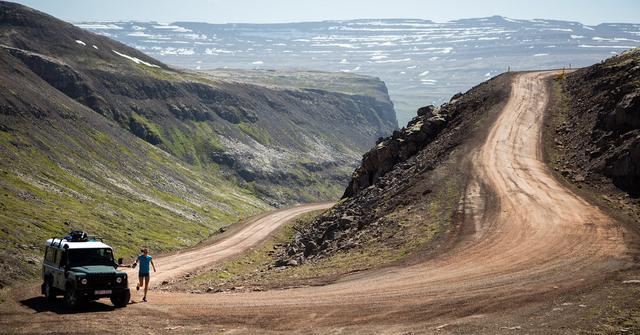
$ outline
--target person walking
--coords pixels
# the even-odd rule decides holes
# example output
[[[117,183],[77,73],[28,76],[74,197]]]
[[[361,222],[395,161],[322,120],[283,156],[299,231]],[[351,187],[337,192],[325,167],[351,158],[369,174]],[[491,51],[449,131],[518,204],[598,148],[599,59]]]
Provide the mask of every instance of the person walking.
[[[139,281],[136,286],[136,290],[139,291],[144,284],[144,293],[143,302],[147,302],[147,293],[149,285],[150,277],[150,264],[154,272],[156,272],[156,268],[151,256],[148,253],[148,248],[146,247],[141,248],[142,255],[138,256],[136,260],[132,266],[134,268],[139,264]]]

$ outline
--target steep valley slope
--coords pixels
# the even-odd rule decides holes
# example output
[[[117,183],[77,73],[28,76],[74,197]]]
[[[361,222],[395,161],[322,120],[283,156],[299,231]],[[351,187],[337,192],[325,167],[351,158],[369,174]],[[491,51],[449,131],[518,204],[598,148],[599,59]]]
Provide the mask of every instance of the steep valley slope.
[[[322,73],[289,74],[286,85],[244,82],[213,74],[204,74],[175,70],[140,52],[105,37],[96,35],[24,6],[0,1],[0,249],[1,285],[5,285],[9,279],[35,273],[43,239],[62,234],[72,228],[86,229],[112,243],[120,255],[131,255],[142,243],[159,252],[191,246],[240,218],[273,207],[296,202],[335,199],[361,153],[377,138],[397,128],[394,110],[383,83],[375,78]]]

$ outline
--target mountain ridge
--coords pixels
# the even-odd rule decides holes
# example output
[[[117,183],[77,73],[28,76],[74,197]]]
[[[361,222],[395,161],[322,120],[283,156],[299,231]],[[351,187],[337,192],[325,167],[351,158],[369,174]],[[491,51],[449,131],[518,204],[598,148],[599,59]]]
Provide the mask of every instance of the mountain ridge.
[[[577,23],[590,27],[595,27],[600,25],[621,24],[637,24],[637,22],[623,21],[605,21],[594,24],[584,24],[580,21],[545,18],[541,17],[528,19],[520,18],[515,18],[502,15],[491,15],[476,17],[460,18],[443,21],[430,19],[410,17],[403,18],[399,17],[378,17],[350,19],[322,20],[300,21],[282,22],[262,23],[240,22],[212,22],[200,21],[178,20],[169,22],[152,20],[97,20],[93,21],[77,20],[67,21],[74,25],[78,24],[93,23],[102,24],[131,22],[136,23],[151,23],[169,25],[184,23],[197,23],[209,25],[280,25],[316,23],[337,23],[382,21],[399,22],[432,23],[444,23],[464,21],[476,21],[499,20],[510,22],[515,21],[527,21],[531,22],[542,21],[556,22]]]
[[[510,68],[515,71],[554,68],[588,66],[623,50],[640,45],[637,33],[640,23],[586,25],[579,22],[540,19],[520,20],[501,17],[486,17],[461,21],[439,22],[415,20],[351,20],[271,25],[267,24],[210,24],[179,21],[164,25],[145,22],[125,22],[106,24],[76,23],[94,32],[111,37],[156,57],[166,63],[183,68],[210,70],[223,67],[249,69],[312,69],[366,74],[380,77],[387,85],[401,124],[406,124],[418,108],[426,104],[442,105],[453,94],[464,91]]]

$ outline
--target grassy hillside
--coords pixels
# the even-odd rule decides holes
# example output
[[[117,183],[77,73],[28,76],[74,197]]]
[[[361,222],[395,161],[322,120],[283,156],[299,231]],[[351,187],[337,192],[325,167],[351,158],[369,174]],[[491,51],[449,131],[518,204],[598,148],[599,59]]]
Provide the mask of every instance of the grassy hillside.
[[[0,285],[6,285],[13,278],[36,274],[44,239],[62,235],[71,229],[83,229],[105,238],[120,256],[132,256],[140,245],[149,245],[155,253],[191,246],[238,219],[273,207],[296,202],[337,198],[361,152],[378,136],[396,128],[395,116],[383,83],[373,78],[336,76],[346,89],[328,90],[333,84],[318,84],[326,89],[295,84],[291,79],[286,85],[268,87],[173,69],[125,45],[91,33],[21,5],[0,1],[0,194]],[[318,81],[334,76],[317,74]]]
[[[0,260],[3,274],[0,278],[0,283],[6,284],[10,278],[33,273],[40,259],[43,242],[46,238],[61,236],[72,228],[82,229],[103,237],[116,248],[117,255],[132,256],[140,245],[149,245],[156,253],[192,245],[214,233],[222,226],[235,222],[238,218],[268,209],[268,205],[249,192],[226,180],[212,170],[199,169],[189,165],[127,132],[111,121],[97,114],[54,89],[50,88],[18,62],[6,56],[6,51],[0,50],[0,73],[5,79],[0,97],[1,105],[0,122],[0,220]]]
[[[46,83],[81,104],[111,120],[131,133],[188,164],[204,169],[216,169],[241,186],[250,188],[273,205],[336,198],[343,183],[363,152],[379,137],[388,134],[398,126],[385,85],[379,79],[362,76],[314,72],[274,74],[270,73],[247,74],[241,71],[236,78],[229,73],[203,74],[175,70],[123,44],[86,31],[47,15],[19,5],[2,2],[0,17],[0,45]]]

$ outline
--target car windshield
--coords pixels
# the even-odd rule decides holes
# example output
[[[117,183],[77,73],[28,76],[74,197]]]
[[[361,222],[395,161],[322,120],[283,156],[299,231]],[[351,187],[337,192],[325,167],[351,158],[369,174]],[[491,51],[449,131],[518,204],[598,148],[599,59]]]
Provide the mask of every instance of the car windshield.
[[[113,266],[114,264],[112,250],[107,248],[97,248],[93,249],[74,249],[68,250],[68,263],[70,267],[84,266],[91,265],[106,265]]]

